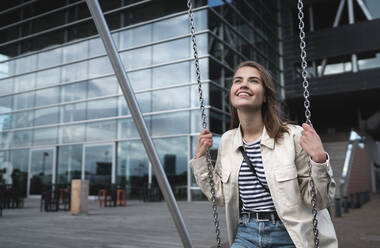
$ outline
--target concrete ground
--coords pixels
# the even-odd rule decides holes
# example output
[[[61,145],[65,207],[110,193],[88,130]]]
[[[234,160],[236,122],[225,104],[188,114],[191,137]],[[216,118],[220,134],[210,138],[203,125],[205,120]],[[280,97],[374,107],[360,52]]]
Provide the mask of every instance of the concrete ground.
[[[74,248],[81,247],[107,248],[162,247],[182,247],[182,244],[165,202],[146,203],[139,201],[130,201],[126,207],[106,208],[100,208],[95,201],[89,201],[89,215],[74,216],[67,212],[57,212],[39,213],[39,200],[33,199],[26,199],[24,209],[7,209],[3,211],[3,217],[0,217],[0,248],[15,248],[20,247],[37,248],[52,247],[56,248],[65,247]],[[380,216],[379,212],[380,204],[380,195],[372,195],[371,201],[360,208],[353,210],[339,218],[334,218],[334,223],[341,247],[357,248],[362,247],[371,248],[380,247]],[[215,245],[215,230],[212,220],[212,215],[209,203],[205,202],[178,202],[193,243],[194,247],[211,247]],[[226,241],[225,217],[223,207],[219,209],[223,241]]]

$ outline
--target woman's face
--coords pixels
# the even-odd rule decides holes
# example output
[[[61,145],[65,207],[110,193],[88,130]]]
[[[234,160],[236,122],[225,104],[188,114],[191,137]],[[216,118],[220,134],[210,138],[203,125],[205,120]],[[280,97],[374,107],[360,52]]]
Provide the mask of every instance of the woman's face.
[[[249,66],[245,66],[237,70],[233,78],[230,93],[230,97],[232,106],[238,109],[260,109],[264,101],[265,103],[265,91],[264,87],[259,71],[255,68]]]

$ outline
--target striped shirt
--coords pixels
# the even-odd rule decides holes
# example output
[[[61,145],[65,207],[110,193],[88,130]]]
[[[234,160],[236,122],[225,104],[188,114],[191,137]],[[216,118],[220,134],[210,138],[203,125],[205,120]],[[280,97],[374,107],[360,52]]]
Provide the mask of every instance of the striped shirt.
[[[266,191],[258,181],[259,179],[263,185],[268,188],[263,166],[261,154],[260,139],[251,143],[247,143],[243,140],[244,147],[247,155],[250,160],[256,171],[258,179],[254,174],[244,159],[240,168],[239,177],[239,190],[240,198],[242,202],[242,212],[253,211],[258,212],[262,212],[275,211],[274,203],[273,203],[271,195]]]

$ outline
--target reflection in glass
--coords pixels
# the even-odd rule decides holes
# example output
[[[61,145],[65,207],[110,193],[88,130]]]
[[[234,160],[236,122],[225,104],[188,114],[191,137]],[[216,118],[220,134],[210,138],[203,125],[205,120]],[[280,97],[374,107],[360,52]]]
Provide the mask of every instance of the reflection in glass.
[[[10,146],[13,136],[13,132],[0,132],[0,149],[8,149]]]
[[[38,54],[38,69],[60,65],[62,60],[62,48],[58,48],[44,52]]]
[[[200,62],[200,66],[201,80],[205,80],[209,79],[208,58],[204,59],[200,59],[199,64]],[[190,76],[191,74],[191,80],[192,82],[196,82],[196,75],[195,64],[193,63],[191,63],[191,71]],[[210,75],[210,79],[212,79],[211,77]],[[217,75],[220,76],[220,75],[221,74]],[[210,71],[211,73],[211,68]]]
[[[183,15],[153,23],[153,41],[157,41],[166,39],[178,36],[184,35],[189,33],[188,17],[186,15]]]
[[[15,89],[14,87],[15,92],[19,92],[24,91],[31,90],[35,88],[35,74],[33,73],[29,74],[28,74],[16,77],[14,80],[14,81]]]
[[[142,45],[151,42],[151,25],[150,24],[126,30],[120,32],[120,49],[125,49]]]
[[[117,80],[116,77],[112,76],[113,77],[109,77],[97,79],[93,79],[88,81],[88,98],[104,96],[117,94],[119,89],[119,85]]]
[[[21,147],[25,147],[31,145],[32,139],[32,130],[25,130],[23,131],[14,131],[11,145],[12,148]]]
[[[153,68],[153,86],[154,88],[166,86],[174,84],[189,83],[190,81],[190,68],[189,70],[190,63],[188,62],[183,62],[181,63],[177,63]]]
[[[83,142],[85,139],[85,126],[81,124],[76,124],[78,125],[60,126],[59,129],[59,143],[61,144],[68,143]]]
[[[188,38],[184,38],[186,39],[182,39],[164,43],[155,45],[153,47],[153,63],[156,64],[163,63],[175,60],[189,58],[190,54],[189,55],[190,41]]]
[[[84,82],[73,83],[75,84],[70,84],[62,86],[62,95],[63,102],[66,102],[80,100],[87,98],[87,81],[82,81]]]
[[[83,61],[85,62],[81,62],[64,66],[63,68],[62,66],[62,82],[77,81],[87,79],[87,61]]]
[[[88,41],[82,41],[84,42],[74,43],[74,44],[63,47],[63,63],[67,63],[75,61],[82,59],[84,59],[88,57]]]
[[[27,187],[28,171],[29,151],[28,149],[22,150],[18,149],[20,150],[14,150],[10,152],[10,161],[13,167],[13,171],[12,176],[13,183],[12,187],[16,189],[19,193],[20,191],[21,196],[26,197]]]
[[[108,187],[111,183],[112,172],[113,150],[113,145],[100,145],[98,146],[91,146],[85,147],[85,179],[89,181],[90,187],[90,195],[97,195],[99,189],[109,188]]]
[[[13,114],[0,114],[0,131],[6,130],[11,128],[12,120],[14,119]]]
[[[54,154],[53,150],[37,150],[31,152],[31,164],[30,187],[30,194],[41,194],[43,190],[43,187],[48,185],[52,183],[52,176],[54,159]]]
[[[6,79],[0,80],[0,95],[5,95],[13,93],[14,84],[13,82],[13,78],[10,78]]]
[[[34,107],[34,92],[29,92],[25,93],[19,94],[14,95],[14,109],[18,110],[21,109]],[[0,101],[1,103],[1,99]]]
[[[81,103],[77,103],[65,105],[61,107],[62,122],[68,122],[81,121],[86,119],[86,103],[84,102],[79,102]]]
[[[142,143],[139,141],[129,141],[127,142],[120,142],[118,146],[118,159],[116,179],[116,183],[122,187],[127,189],[126,190],[127,199],[142,199],[141,193],[142,193],[144,188],[147,187],[149,166],[149,161]]]
[[[102,41],[100,38],[97,38],[89,40],[89,56],[92,57],[93,57],[106,54],[106,53],[103,42]]]
[[[48,127],[50,128],[46,128],[34,129],[33,136],[33,145],[41,145],[56,144],[57,142],[57,127]]]
[[[152,110],[153,112],[166,110],[173,109],[185,108],[189,107],[189,87],[187,86],[185,87],[175,88],[164,90],[153,91],[152,94],[152,104],[153,108]],[[172,100],[175,99],[175,101]]]
[[[184,111],[186,112],[169,113],[157,115],[153,115],[152,118],[152,136],[166,135],[186,133],[190,132],[189,131],[189,111]]]
[[[31,55],[23,57],[22,57],[15,60],[15,73],[18,74],[30,72],[36,70],[37,60],[37,56],[35,55]]]
[[[108,140],[115,139],[117,127],[116,126],[116,120],[112,120],[110,121],[105,121],[92,123],[88,123],[86,126],[86,140],[88,141],[103,140]]]
[[[37,72],[37,86],[35,87],[39,88],[57,84],[60,82],[60,68],[52,68],[54,69],[50,69],[42,71]]]
[[[136,126],[132,118],[128,118],[126,119],[122,119],[118,120],[118,123],[120,127],[120,129],[118,137],[119,139],[138,138],[139,136]],[[151,121],[151,117],[150,116],[146,116],[145,115],[144,120],[149,132],[150,132]]]
[[[199,100],[198,85],[192,85],[190,90],[191,100],[191,107],[199,107],[200,105]],[[204,99],[204,104],[205,106],[209,104],[209,84],[207,83],[202,83],[202,95]]]
[[[200,110],[192,110],[191,113],[191,133],[195,133],[200,132],[202,131],[202,127],[201,114]],[[206,122],[209,123],[208,115],[209,111],[208,109],[205,110],[206,118]]]
[[[108,58],[108,56],[104,57],[102,57],[90,60],[89,63],[89,72],[88,77],[91,78],[97,77],[109,74],[113,74],[114,72],[110,62]]]
[[[41,106],[59,103],[59,96],[60,96],[59,92],[60,88],[58,87],[52,87],[54,88],[50,88],[39,90],[36,91],[36,106]]]
[[[145,92],[147,93],[142,93],[136,94],[136,98],[141,112],[144,113],[151,112],[151,92]],[[125,99],[124,96],[121,96],[119,102],[119,106],[120,110],[119,111],[120,115],[125,115],[129,114],[129,110]]]
[[[120,53],[121,58],[127,70],[130,70],[135,68],[144,67],[151,65],[151,47],[142,47],[144,48],[135,49],[128,51],[127,51]]]
[[[59,122],[59,108],[57,107],[50,107],[52,108],[47,108],[39,109],[35,110],[34,119],[34,125],[36,126],[40,125],[55,124]]]
[[[71,179],[81,179],[82,156],[82,145],[74,145],[70,146],[62,146],[58,148],[58,162],[56,170],[56,184],[71,184]]]
[[[14,75],[14,69],[15,61],[13,60],[9,61],[0,63],[0,78],[4,78],[9,77]],[[0,57],[1,58],[2,58],[1,54]]]
[[[174,138],[166,138],[154,139],[153,141],[158,153],[166,175],[172,188],[173,192],[177,199],[183,200],[187,198],[187,172],[188,154],[187,137],[178,137]]]
[[[145,70],[142,70],[130,72],[127,73],[127,75],[130,80],[132,87],[134,91],[150,89],[151,87],[151,70],[149,69]],[[120,88],[120,92],[121,94],[121,90]],[[159,75],[162,76],[164,75]]]
[[[87,102],[87,119],[91,119],[104,118],[108,117],[117,116],[117,97],[111,97],[113,98],[109,98],[100,100],[96,100]]]
[[[12,111],[12,100],[13,96],[2,96],[4,97],[0,97],[0,113],[3,113]]]

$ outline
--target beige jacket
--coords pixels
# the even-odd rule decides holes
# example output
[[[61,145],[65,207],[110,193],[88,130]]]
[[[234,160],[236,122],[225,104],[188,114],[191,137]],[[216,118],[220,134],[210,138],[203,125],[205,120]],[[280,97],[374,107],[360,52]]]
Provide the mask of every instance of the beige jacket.
[[[277,213],[284,224],[292,240],[297,248],[313,248],[314,239],[312,227],[311,196],[310,178],[308,172],[308,163],[309,157],[300,146],[300,140],[302,127],[289,124],[290,134],[286,133],[279,143],[275,143],[274,139],[269,137],[264,127],[261,139],[261,148],[263,165],[267,181]],[[239,219],[239,199],[238,176],[243,157],[238,148],[243,145],[240,127],[228,131],[222,135],[219,146],[214,176],[216,195],[218,205],[225,206],[228,237],[230,245],[234,240],[237,232]],[[333,200],[335,192],[335,182],[332,177],[332,170],[328,160],[322,164],[311,161],[312,167],[312,176],[314,180],[317,194],[318,224],[320,244],[320,248],[337,248],[338,244],[334,228],[329,214],[326,208]],[[208,169],[205,156],[196,159],[192,159],[189,163],[193,170],[197,182],[205,195],[210,199],[210,187],[207,178]]]

